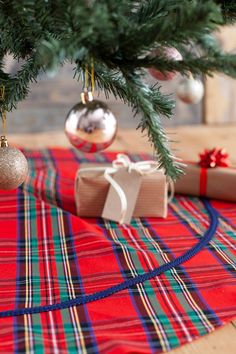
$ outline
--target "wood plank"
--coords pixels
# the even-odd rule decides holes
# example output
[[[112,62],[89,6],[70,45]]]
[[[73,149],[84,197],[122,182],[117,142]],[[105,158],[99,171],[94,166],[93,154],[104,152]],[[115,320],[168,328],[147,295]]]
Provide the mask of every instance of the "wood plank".
[[[236,81],[231,78],[224,76],[226,75],[215,74],[213,78],[206,78],[205,85],[205,91],[204,109],[205,115],[204,119],[207,124],[223,124],[232,122],[236,122],[236,105],[235,101],[236,91]],[[231,52],[236,50],[236,26],[228,26],[222,28],[220,32],[216,34],[216,36],[220,42],[222,46],[226,51]]]
[[[175,354],[223,354],[221,353],[230,354],[234,354],[236,346],[236,329],[230,322],[229,324],[205,336],[198,340],[172,351]]]

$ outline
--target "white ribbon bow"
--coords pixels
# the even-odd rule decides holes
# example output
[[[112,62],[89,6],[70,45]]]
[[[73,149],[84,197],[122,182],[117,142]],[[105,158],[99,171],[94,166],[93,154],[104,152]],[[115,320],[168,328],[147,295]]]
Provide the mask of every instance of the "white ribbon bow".
[[[123,225],[128,208],[128,204],[127,199],[125,193],[119,184],[113,179],[112,175],[122,168],[126,168],[128,172],[135,171],[142,175],[146,175],[154,173],[159,168],[159,164],[155,161],[151,160],[145,161],[132,162],[128,156],[124,154],[118,154],[116,159],[112,163],[111,167],[100,166],[96,167],[89,167],[83,168],[78,170],[76,178],[76,187],[77,185],[77,180],[80,175],[87,172],[104,172],[104,178],[110,183],[117,193],[120,199],[121,205],[121,214],[119,223]],[[169,182],[170,188],[170,195],[167,202],[169,202],[173,199],[174,193],[174,187],[172,182]]]
[[[151,174],[157,170],[159,166],[157,162],[152,160],[148,161],[144,161],[132,162],[128,156],[124,154],[118,154],[116,159],[112,163],[112,167],[117,169],[122,168],[127,168],[127,172],[135,171],[143,175]]]

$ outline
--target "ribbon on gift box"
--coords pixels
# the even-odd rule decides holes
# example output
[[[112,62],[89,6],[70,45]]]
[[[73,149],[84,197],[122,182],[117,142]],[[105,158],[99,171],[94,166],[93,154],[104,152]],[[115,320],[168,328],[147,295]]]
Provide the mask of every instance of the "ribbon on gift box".
[[[210,150],[205,149],[204,152],[199,154],[200,159],[199,164],[201,168],[200,175],[200,196],[206,196],[207,190],[207,171],[209,168],[224,167],[228,167],[230,166],[229,159],[228,161],[229,156],[225,149],[221,148],[214,148]]]
[[[119,221],[120,224],[123,224],[127,212],[128,206],[127,198],[125,193],[121,186],[114,180],[113,175],[121,169],[126,169],[130,174],[133,170],[142,176],[154,173],[158,170],[164,171],[159,168],[159,164],[155,161],[151,160],[145,161],[132,162],[128,156],[124,154],[118,154],[116,159],[113,161],[111,166],[99,166],[87,167],[79,169],[77,173],[76,180],[76,186],[77,184],[77,179],[83,174],[90,172],[103,172],[104,177],[114,189],[119,197],[120,201],[121,209]],[[174,185],[170,180],[169,184],[170,188],[170,194],[168,199],[168,203],[173,198],[174,194]]]

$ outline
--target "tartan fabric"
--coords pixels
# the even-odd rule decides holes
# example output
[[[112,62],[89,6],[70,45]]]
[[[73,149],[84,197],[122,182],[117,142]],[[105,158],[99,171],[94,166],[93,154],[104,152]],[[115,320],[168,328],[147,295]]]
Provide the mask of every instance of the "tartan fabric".
[[[74,179],[77,168],[81,162],[109,162],[115,158],[116,153],[106,153],[94,155],[86,155],[72,149],[52,149],[37,151],[24,150],[30,165],[30,175],[23,188],[10,192],[0,192],[0,311],[11,309],[51,304],[104,289],[163,264],[182,254],[196,243],[209,226],[208,216],[200,199],[180,196],[176,197],[169,206],[169,215],[167,219],[149,218],[135,218],[129,227],[106,221],[101,218],[82,219],[75,216],[75,205],[73,197]],[[235,276],[236,234],[236,204],[216,201],[210,201],[219,213],[219,227],[213,239],[206,248],[189,261],[153,279],[104,299],[68,309],[39,314],[28,315],[0,319],[0,353],[157,353],[166,351],[189,342],[214,330],[233,318],[236,313],[236,280]],[[134,161],[151,157],[143,155],[131,155]]]

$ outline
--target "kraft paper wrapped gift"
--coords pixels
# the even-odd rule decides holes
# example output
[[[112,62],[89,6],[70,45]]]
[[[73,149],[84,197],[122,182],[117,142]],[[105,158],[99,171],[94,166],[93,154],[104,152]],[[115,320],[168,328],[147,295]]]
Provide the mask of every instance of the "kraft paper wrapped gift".
[[[84,217],[99,217],[103,215],[104,208],[111,185],[109,182],[104,176],[105,169],[110,167],[108,165],[98,164],[81,164],[79,171],[78,171],[75,183],[75,197],[77,209],[77,215]],[[155,170],[152,173],[140,176],[140,183],[137,197],[132,214],[133,217],[167,217],[168,191],[166,177],[162,170]],[[120,203],[116,198],[111,208],[120,212],[121,207]],[[127,199],[128,209],[134,201]],[[117,215],[113,220],[117,221],[121,215]],[[132,184],[129,180],[126,187]],[[110,176],[115,178],[115,173]],[[99,167],[101,171],[95,170]]]
[[[179,194],[183,194],[197,196],[202,196],[217,199],[228,201],[232,201],[236,202],[236,168],[228,167],[203,168],[197,164],[189,163],[185,169],[185,174],[178,179],[175,185],[175,192]]]

